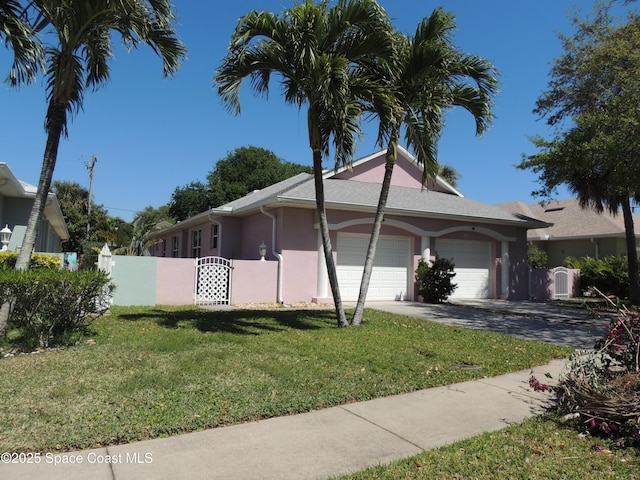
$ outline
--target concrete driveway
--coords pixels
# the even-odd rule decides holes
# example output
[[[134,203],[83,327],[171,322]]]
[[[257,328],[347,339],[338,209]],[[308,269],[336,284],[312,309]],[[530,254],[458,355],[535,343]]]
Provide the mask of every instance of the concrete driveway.
[[[526,339],[540,341],[577,348],[592,348],[595,341],[605,336],[608,319],[593,319],[584,308],[559,306],[552,303],[496,300],[456,300],[445,304],[431,304],[408,302],[368,302],[365,307],[461,327],[488,330],[512,335]]]

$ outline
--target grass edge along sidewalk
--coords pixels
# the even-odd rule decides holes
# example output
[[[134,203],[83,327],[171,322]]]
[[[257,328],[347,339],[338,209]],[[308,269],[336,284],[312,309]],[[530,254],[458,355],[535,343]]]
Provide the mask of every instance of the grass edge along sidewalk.
[[[553,414],[531,418],[500,430],[485,433],[393,462],[368,468],[358,472],[332,477],[333,480],[382,480],[471,479],[477,480],[512,479],[534,479],[561,478],[565,480],[603,479],[639,479],[640,475],[638,468],[640,461],[640,452],[632,448],[621,448],[611,439],[594,438],[580,433],[574,426],[567,424]]]

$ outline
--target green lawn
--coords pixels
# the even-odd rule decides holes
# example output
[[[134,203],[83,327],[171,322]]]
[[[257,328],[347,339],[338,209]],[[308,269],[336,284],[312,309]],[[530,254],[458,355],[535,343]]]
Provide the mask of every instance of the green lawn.
[[[569,349],[488,332],[458,328],[367,310],[361,328],[336,329],[333,310],[214,311],[192,308],[113,308],[111,315],[96,321],[92,341],[70,348],[0,360],[0,451],[64,451],[172,435],[257,419],[312,410],[348,402],[374,398],[529,368],[569,354]],[[461,363],[478,365],[478,369],[459,368]]]

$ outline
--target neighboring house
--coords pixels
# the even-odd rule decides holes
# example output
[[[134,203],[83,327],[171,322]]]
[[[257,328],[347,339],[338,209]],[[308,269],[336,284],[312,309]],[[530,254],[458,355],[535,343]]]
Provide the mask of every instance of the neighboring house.
[[[607,210],[600,214],[591,208],[585,209],[581,208],[577,199],[556,200],[543,204],[538,203],[528,204],[521,202],[504,203],[496,206],[516,213],[538,219],[553,225],[545,228],[529,230],[527,236],[529,242],[547,253],[550,267],[562,265],[566,257],[580,257],[589,256],[593,258],[600,258],[611,255],[619,257],[627,254],[624,223],[621,210],[617,215],[613,215]],[[640,236],[640,215],[634,214],[634,222],[637,240]]]
[[[31,211],[37,188],[34,186],[17,179],[6,163],[0,161],[0,228],[7,225],[12,232],[8,246],[8,250],[17,251],[22,244],[29,216]],[[69,239],[69,234],[56,195],[50,192],[44,211],[44,215],[38,229],[34,251],[44,253],[62,253],[62,243]]]
[[[527,229],[548,226],[540,221],[519,216],[499,208],[468,199],[442,179],[430,180],[424,188],[421,182],[422,171],[408,151],[401,148],[394,172],[367,300],[417,300],[415,272],[420,258],[433,259],[437,254],[454,260],[458,287],[452,297],[527,299],[528,295]],[[267,245],[266,259],[278,262],[278,301],[331,303],[332,299],[318,226],[313,175],[303,173],[219,207],[211,209],[151,235],[151,239],[163,240],[151,248],[151,255],[170,257],[197,257],[216,256],[239,260],[258,260],[260,243]],[[385,150],[355,162],[351,167],[325,173],[324,186],[329,227],[343,301],[353,301],[357,299],[366,252],[384,173]]]

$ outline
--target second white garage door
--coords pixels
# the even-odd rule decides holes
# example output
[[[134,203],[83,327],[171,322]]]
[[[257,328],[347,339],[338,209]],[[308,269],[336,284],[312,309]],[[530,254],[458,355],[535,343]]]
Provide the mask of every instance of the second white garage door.
[[[372,274],[366,300],[404,300],[407,294],[409,254],[409,239],[404,237],[380,237],[378,241]],[[369,240],[369,236],[359,235],[338,234],[337,245],[337,272],[342,298],[346,301],[357,301]]]
[[[456,275],[452,281],[458,286],[450,298],[490,298],[490,273],[491,251],[489,242],[457,240],[446,240],[436,239],[436,252],[441,257],[453,259]]]

